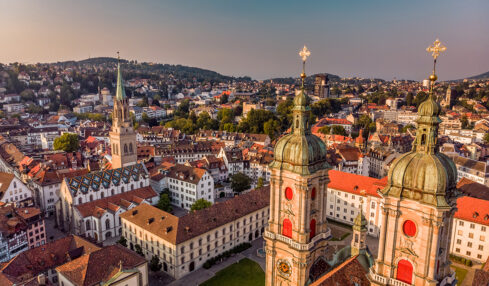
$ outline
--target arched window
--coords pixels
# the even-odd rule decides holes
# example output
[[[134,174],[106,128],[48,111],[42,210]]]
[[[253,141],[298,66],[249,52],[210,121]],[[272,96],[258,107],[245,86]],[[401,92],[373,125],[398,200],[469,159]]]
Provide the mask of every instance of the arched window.
[[[133,152],[133,146],[131,142],[129,145],[129,153],[132,154]]]
[[[128,152],[128,148],[127,144],[124,144],[124,154],[127,154]]]
[[[299,121],[300,120],[296,119],[296,125],[295,123],[296,128],[299,128]]]
[[[426,141],[426,134],[422,134],[421,139],[421,144],[424,145],[425,145]]]
[[[134,186],[135,185],[131,184],[131,190],[134,190]]]
[[[17,186],[16,187],[16,182],[14,181],[13,183],[13,187],[16,188]]]
[[[89,220],[87,220],[86,223],[86,230],[90,230],[91,229],[91,225]]]
[[[111,195],[113,196],[115,192],[114,189],[111,189]]]
[[[105,222],[106,229],[110,229],[110,220],[108,217]]]
[[[104,192],[101,192],[101,198],[104,198]]]
[[[140,182],[140,188],[144,187],[143,186],[143,182]]]
[[[314,200],[315,200],[316,196],[316,188],[313,187],[313,188],[311,192],[311,199]]]
[[[287,237],[292,238],[292,224],[290,220],[289,219],[285,219],[283,220],[282,229],[282,235],[283,235]]]
[[[126,190],[124,190],[124,186],[121,187],[121,191],[122,193]]]
[[[407,260],[400,260],[398,263],[397,271],[397,275],[396,279],[406,283],[411,284],[412,282],[413,271],[413,267],[411,263]]]
[[[316,228],[316,220],[314,219],[313,218],[310,222],[310,239],[311,239],[315,236]]]
[[[89,199],[91,201],[93,201],[93,196],[94,195],[90,194]]]

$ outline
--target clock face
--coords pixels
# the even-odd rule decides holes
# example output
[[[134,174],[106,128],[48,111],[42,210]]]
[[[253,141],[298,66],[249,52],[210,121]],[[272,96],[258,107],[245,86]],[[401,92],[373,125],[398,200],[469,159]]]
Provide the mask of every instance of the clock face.
[[[285,276],[290,276],[291,272],[291,267],[290,263],[286,260],[280,260],[277,262],[277,266],[279,273]]]

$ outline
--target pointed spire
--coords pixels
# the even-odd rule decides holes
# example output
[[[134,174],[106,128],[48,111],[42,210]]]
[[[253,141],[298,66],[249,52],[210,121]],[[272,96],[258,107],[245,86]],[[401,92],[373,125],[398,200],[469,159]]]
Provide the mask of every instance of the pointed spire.
[[[122,74],[120,67],[120,59],[119,52],[117,52],[118,56],[117,75],[116,95],[116,97],[117,100],[122,100],[126,99],[125,89],[124,88]]]
[[[438,39],[429,47],[426,50],[433,53],[433,69],[432,73],[429,77],[430,83],[430,90],[427,99],[418,106],[418,117],[417,121],[418,125],[415,141],[413,143],[413,150],[417,152],[421,152],[433,154],[438,152],[437,143],[438,145],[438,126],[441,122],[440,116],[441,108],[434,98],[433,92],[434,85],[437,79],[436,70],[436,66],[437,58],[441,52],[445,51],[446,47],[442,45]]]
[[[309,118],[310,108],[307,103],[308,102],[308,98],[305,92],[304,81],[306,77],[305,70],[305,63],[308,56],[310,56],[310,52],[305,45],[304,47],[299,53],[302,60],[302,67],[301,80],[302,82],[300,91],[298,91],[294,99],[293,116],[293,132],[299,135],[303,135],[310,132],[309,123],[308,124]]]

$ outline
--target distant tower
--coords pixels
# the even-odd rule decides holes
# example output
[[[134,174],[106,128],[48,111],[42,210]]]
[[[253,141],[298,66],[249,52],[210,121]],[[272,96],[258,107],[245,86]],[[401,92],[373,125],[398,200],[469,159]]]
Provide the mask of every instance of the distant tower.
[[[266,243],[266,286],[303,286],[310,281],[311,268],[319,261],[324,261],[323,257],[327,245],[328,233],[326,214],[326,187],[329,180],[328,174],[329,166],[326,161],[326,147],[323,141],[311,133],[310,114],[310,109],[303,82],[306,76],[303,70],[302,77],[302,88],[296,95],[294,99],[292,132],[279,140],[275,146],[274,155],[274,160],[270,165],[271,173],[270,216],[269,225],[266,230],[264,236]],[[305,46],[300,54],[304,64],[309,52]]]
[[[330,89],[328,82],[329,81],[328,76],[327,74],[319,74],[321,75],[316,75],[315,79],[315,83],[314,94],[316,97],[323,98],[327,98],[329,97]]]
[[[137,151],[136,134],[133,129],[132,120],[129,111],[129,107],[128,100],[125,93],[119,61],[117,69],[118,74],[117,79],[116,98],[115,96],[112,118],[112,128],[109,134],[111,146],[112,158],[112,168],[115,169],[137,163]]]
[[[378,255],[374,266],[370,268],[369,279],[372,285],[414,285],[418,286],[456,285],[455,273],[450,269],[449,251],[453,218],[455,211],[457,192],[456,188],[457,170],[452,160],[438,151],[438,127],[441,121],[439,117],[441,110],[433,95],[433,85],[437,78],[434,67],[433,73],[430,77],[430,90],[428,98],[419,106],[416,137],[411,151],[404,154],[393,162],[389,171],[387,185],[382,191],[383,210]],[[435,61],[439,53],[445,49],[438,40],[429,49],[433,54]]]
[[[442,107],[447,108],[445,109],[450,109],[455,98],[454,97],[455,95],[454,88],[448,85],[445,97],[441,102]]]

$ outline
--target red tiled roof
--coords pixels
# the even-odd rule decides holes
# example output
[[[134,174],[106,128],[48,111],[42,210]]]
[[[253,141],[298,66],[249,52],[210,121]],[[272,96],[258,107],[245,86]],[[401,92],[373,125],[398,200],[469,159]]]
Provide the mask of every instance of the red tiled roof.
[[[473,222],[484,225],[489,225],[489,201],[475,198],[466,196],[457,199],[457,211],[453,217],[464,220]]]
[[[56,268],[58,272],[67,278],[76,285],[85,286],[89,286],[103,284],[100,282],[106,282],[121,270],[133,269],[147,262],[145,259],[134,252],[120,245],[116,244],[111,246],[106,247],[66,263]],[[120,264],[122,264],[122,269],[120,268]]]
[[[153,190],[151,186],[141,188],[137,189],[123,193],[90,202],[74,206],[80,213],[84,217],[93,216],[97,217],[103,214],[108,209],[114,210],[114,207],[108,206],[113,204],[117,205],[122,206],[126,208],[127,203],[121,204],[122,201],[134,202],[139,205],[143,200],[158,196],[158,194]]]
[[[375,196],[380,198],[380,195],[376,192],[386,186],[387,181],[386,178],[378,179],[360,175],[334,170],[331,170],[327,173],[329,174],[330,182],[328,185],[328,188],[332,188],[338,190],[347,192],[359,195],[363,195],[363,191],[365,191],[365,195]]]
[[[331,285],[352,286],[369,286],[370,284],[366,274],[367,274],[365,270],[358,260],[356,256],[350,258],[341,264],[334,268],[334,269],[318,279],[318,280],[312,283],[311,286],[327,286]]]

